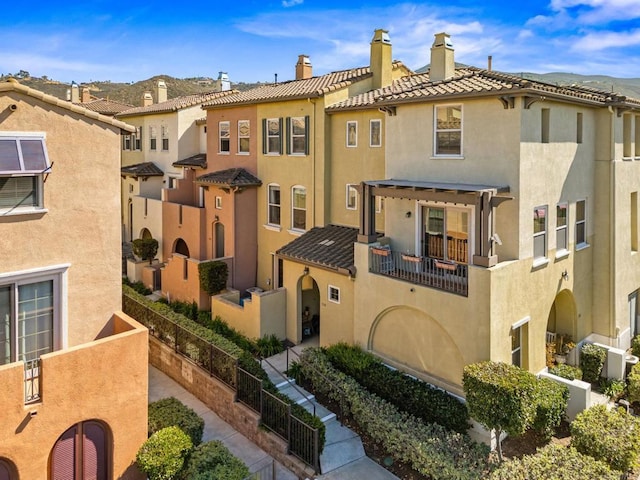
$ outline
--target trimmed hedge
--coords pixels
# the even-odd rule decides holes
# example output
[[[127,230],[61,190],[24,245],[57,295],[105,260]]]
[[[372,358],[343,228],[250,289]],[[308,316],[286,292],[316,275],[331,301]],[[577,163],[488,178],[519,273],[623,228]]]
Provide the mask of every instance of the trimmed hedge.
[[[583,380],[590,383],[598,383],[607,354],[607,350],[603,347],[590,343],[586,343],[581,347],[580,358],[580,367],[583,373]]]
[[[123,284],[129,287],[138,293],[143,296],[148,295],[153,292],[148,288],[140,281],[132,282],[125,276],[122,277]]]
[[[631,347],[632,354],[636,356],[640,356],[640,335],[636,335],[632,340]]]
[[[339,343],[326,348],[326,355],[334,367],[353,378],[366,389],[394,405],[399,409],[420,418],[429,423],[437,423],[448,429],[464,434],[469,428],[469,414],[466,407],[462,402],[445,391],[409,376],[400,371],[390,369],[371,353],[364,351],[360,347],[343,343]]]
[[[605,405],[596,405],[578,414],[570,426],[572,438],[571,443],[579,452],[605,462],[613,469],[626,472],[639,465],[640,447],[640,420],[626,412],[624,408],[614,408],[609,411]]]
[[[201,289],[211,295],[217,294],[226,288],[226,285],[228,277],[228,268],[226,263],[221,261],[199,262],[198,267],[200,286]]]
[[[148,436],[164,428],[171,426],[176,426],[189,436],[194,446],[200,445],[202,439],[204,424],[204,420],[193,410],[174,397],[169,397],[150,403],[148,407]]]
[[[193,448],[190,438],[178,426],[170,426],[156,432],[144,442],[136,455],[136,461],[141,471],[145,473],[149,480],[171,480],[175,478],[183,468],[185,458]]]
[[[573,448],[551,443],[542,448],[534,455],[528,455],[502,463],[491,475],[489,480],[616,480],[620,480],[620,472],[613,471],[603,462],[598,461],[587,455],[583,455]]]
[[[547,378],[538,378],[535,396],[536,400],[536,413],[531,427],[542,436],[548,440],[552,437],[556,429],[560,424],[564,418],[568,402],[569,394],[568,388],[564,385]]]
[[[577,367],[566,364],[559,364],[549,369],[548,373],[570,380],[582,380],[583,375],[581,369]]]
[[[640,402],[640,363],[636,363],[632,368],[627,378],[627,382],[628,400],[631,402]]]
[[[297,367],[317,392],[322,393],[340,404],[342,410],[357,422],[361,429],[375,441],[382,445],[388,454],[392,455],[399,461],[405,462],[417,471],[433,480],[478,480],[487,478],[494,465],[486,445],[476,443],[467,435],[449,431],[440,425],[433,423],[426,423],[407,413],[399,411],[395,406],[365,389],[354,379],[333,367],[326,354],[319,348],[306,348],[302,354]]]
[[[203,443],[193,450],[181,475],[184,480],[242,480],[248,477],[250,472],[247,466],[230,452],[222,442],[216,440]]]

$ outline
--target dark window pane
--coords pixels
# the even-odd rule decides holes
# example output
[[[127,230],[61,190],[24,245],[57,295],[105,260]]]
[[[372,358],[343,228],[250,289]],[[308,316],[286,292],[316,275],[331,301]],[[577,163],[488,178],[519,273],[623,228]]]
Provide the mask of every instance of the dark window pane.
[[[21,170],[18,153],[17,140],[0,140],[0,171],[19,171]]]

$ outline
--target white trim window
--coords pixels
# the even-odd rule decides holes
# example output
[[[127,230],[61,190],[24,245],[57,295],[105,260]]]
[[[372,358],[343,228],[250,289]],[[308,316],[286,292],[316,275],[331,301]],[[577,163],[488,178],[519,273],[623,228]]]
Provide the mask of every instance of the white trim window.
[[[511,329],[511,357],[512,365],[519,367],[522,367],[522,331],[523,325]]]
[[[547,248],[547,225],[548,211],[547,206],[534,207],[533,224],[533,255],[534,259],[546,258]]]
[[[444,105],[442,106],[436,106],[434,110],[434,156],[462,156],[462,105]]]
[[[382,147],[382,121],[379,119],[371,119],[370,122],[370,147]]]
[[[230,121],[220,121],[219,124],[219,153],[226,154],[230,152]]]
[[[250,120],[238,120],[238,154],[250,154]]]
[[[586,215],[587,213],[586,200],[578,200],[576,203],[576,218],[575,225],[576,247],[585,246],[587,245],[587,240]]]
[[[131,150],[132,140],[132,135],[130,134],[124,134],[122,138],[123,142],[123,146],[122,147],[123,151]]]
[[[162,150],[164,151],[168,151],[169,149],[169,139],[168,135],[169,135],[168,131],[168,127],[163,125],[161,128],[162,144]]]
[[[132,136],[132,140],[131,145],[133,150],[138,151],[142,150],[141,149],[142,135],[142,127],[136,127],[136,131]]]
[[[346,121],[346,147],[357,147],[357,121]]]
[[[556,247],[557,251],[566,251],[568,248],[568,203],[561,203],[556,206]]]
[[[150,126],[149,129],[149,141],[150,139],[149,149],[153,151],[157,150],[157,131],[155,126]]]
[[[0,133],[0,215],[20,214],[43,209],[43,190],[44,184],[43,177],[45,173],[49,173],[50,165],[46,146],[44,133]]]
[[[264,151],[264,153],[272,155],[282,155],[282,118],[269,118],[264,121],[264,132],[266,140]]]
[[[276,184],[272,184],[268,186],[268,214],[267,223],[270,225],[281,226],[281,205],[280,186]]]
[[[332,285],[328,285],[328,300],[333,303],[340,304],[340,288]]]
[[[349,210],[357,210],[357,201],[358,195],[357,186],[353,184],[346,184],[346,208]]]
[[[294,155],[306,155],[308,151],[307,141],[308,143],[308,133],[307,129],[308,123],[308,117],[292,117],[287,119],[287,123],[290,125],[289,130],[290,143],[288,153]]]
[[[198,187],[198,204],[199,208],[204,208],[205,204],[205,187],[201,185],[199,186]],[[146,202],[147,198],[145,198],[145,204],[146,206]]]
[[[222,209],[222,197],[220,196],[216,196],[215,199],[215,208],[219,210]]]
[[[301,186],[294,186],[292,189],[292,211],[291,215],[292,223],[292,229],[295,230],[302,231],[306,230],[306,188]]]

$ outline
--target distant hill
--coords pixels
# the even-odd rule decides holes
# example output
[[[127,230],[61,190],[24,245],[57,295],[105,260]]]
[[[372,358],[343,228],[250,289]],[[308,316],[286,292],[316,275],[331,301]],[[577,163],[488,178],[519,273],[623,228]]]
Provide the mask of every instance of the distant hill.
[[[158,80],[163,79],[167,86],[167,95],[169,99],[184,95],[211,92],[214,88],[214,79],[207,77],[200,77],[180,79],[165,75],[158,75],[148,79],[133,83],[120,83],[108,81],[94,81],[80,84],[80,88],[89,87],[91,95],[95,97],[108,99],[140,107],[144,92],[149,91],[153,92]],[[62,99],[67,99],[67,90],[71,88],[70,84],[60,82],[52,80],[45,76],[41,77],[31,77],[27,71],[22,71],[17,74],[0,76],[0,81],[4,81],[11,76],[15,78],[22,84]],[[232,83],[231,88],[243,91],[262,85],[258,83]]]

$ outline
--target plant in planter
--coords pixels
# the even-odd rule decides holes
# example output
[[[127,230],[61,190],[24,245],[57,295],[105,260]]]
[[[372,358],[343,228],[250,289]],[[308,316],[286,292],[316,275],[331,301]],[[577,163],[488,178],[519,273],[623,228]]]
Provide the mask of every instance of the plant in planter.
[[[141,238],[133,240],[132,245],[133,252],[135,256],[143,260],[148,260],[150,265],[157,254],[158,246],[158,240],[151,238]]]
[[[546,364],[548,368],[552,368],[555,364],[556,344],[555,342],[547,342],[546,345]]]
[[[572,341],[571,335],[559,335],[556,342],[556,348],[555,359],[556,363],[561,364],[566,363],[567,359],[567,355],[576,347],[576,343]]]

